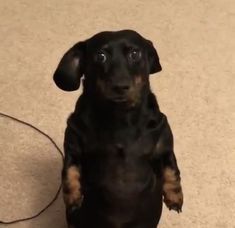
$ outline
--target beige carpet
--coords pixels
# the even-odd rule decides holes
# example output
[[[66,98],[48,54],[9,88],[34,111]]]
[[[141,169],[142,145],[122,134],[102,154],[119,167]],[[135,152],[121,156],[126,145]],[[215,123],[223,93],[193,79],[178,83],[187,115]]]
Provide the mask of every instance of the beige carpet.
[[[235,0],[170,0],[120,0],[116,1],[106,0],[89,1],[85,0],[41,0],[37,1],[27,0],[0,0],[0,111],[8,113],[31,123],[48,133],[62,147],[64,127],[67,116],[72,111],[79,92],[65,93],[56,88],[52,81],[52,74],[63,53],[76,42],[87,38],[97,32],[104,30],[134,29],[153,41],[158,48],[163,68],[162,73],[151,77],[152,88],[157,95],[162,111],[167,114],[175,136],[175,149],[182,174],[182,179],[185,198],[183,213],[179,215],[164,208],[160,228],[218,228],[235,228],[235,65]],[[49,141],[28,128],[5,119],[0,118],[0,220],[10,220],[32,215],[44,206],[53,196],[60,182],[61,159]],[[64,208],[61,197],[52,207],[38,218],[31,221],[9,226],[13,228],[65,228]]]

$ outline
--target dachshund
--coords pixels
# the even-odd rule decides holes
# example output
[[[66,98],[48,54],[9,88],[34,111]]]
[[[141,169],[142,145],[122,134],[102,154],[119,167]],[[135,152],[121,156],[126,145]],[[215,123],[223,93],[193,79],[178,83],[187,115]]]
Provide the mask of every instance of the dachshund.
[[[74,112],[68,117],[64,141],[65,156],[62,173],[63,196],[66,207],[66,215],[69,228],[156,228],[161,217],[163,201],[169,209],[181,212],[183,201],[183,197],[180,174],[173,148],[173,135],[166,116],[161,112],[155,96],[150,87],[149,75],[157,73],[162,70],[157,52],[152,43],[133,30],[122,30],[113,32],[109,31],[101,32],[86,40],[77,43],[64,54],[53,76],[54,81],[59,88],[66,91],[76,91],[83,83],[83,91],[76,104]]]

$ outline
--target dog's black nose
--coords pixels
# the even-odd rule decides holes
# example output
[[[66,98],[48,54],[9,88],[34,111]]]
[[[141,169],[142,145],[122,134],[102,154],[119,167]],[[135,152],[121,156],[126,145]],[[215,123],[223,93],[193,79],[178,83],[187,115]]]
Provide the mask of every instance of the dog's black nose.
[[[116,92],[120,93],[124,93],[130,89],[130,85],[128,84],[116,84],[112,86],[112,89]]]

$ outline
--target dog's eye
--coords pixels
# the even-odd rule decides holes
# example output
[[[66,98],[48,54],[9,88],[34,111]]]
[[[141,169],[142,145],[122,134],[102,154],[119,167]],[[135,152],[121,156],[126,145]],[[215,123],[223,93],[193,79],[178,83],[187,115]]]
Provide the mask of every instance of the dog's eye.
[[[96,57],[96,61],[100,63],[105,63],[107,59],[107,55],[103,52],[99,51],[101,52],[98,52]]]
[[[131,50],[128,56],[130,60],[134,61],[135,62],[140,60],[142,55],[140,51],[138,50]]]

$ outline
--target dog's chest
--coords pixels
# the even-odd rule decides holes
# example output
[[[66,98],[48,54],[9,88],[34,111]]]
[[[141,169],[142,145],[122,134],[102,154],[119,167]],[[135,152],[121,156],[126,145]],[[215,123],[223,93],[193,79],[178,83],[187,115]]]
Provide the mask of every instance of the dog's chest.
[[[130,128],[126,127],[126,128],[117,129],[107,128],[103,128],[100,130],[94,130],[88,139],[88,142],[85,149],[85,153],[89,156],[93,156],[99,158],[106,158],[119,159],[126,160],[130,158],[133,159],[140,159],[151,155],[153,149],[156,144],[156,137],[154,132],[142,132],[142,130],[137,128]]]
[[[102,129],[102,132],[96,131],[88,142],[83,154],[84,170],[88,181],[92,181],[94,185],[98,185],[104,187],[107,191],[116,192],[119,188],[119,191],[130,191],[142,191],[146,186],[146,181],[149,181],[150,174],[152,171],[149,162],[155,144],[153,134],[141,134],[141,131],[134,129],[120,129],[116,132]],[[129,188],[126,188],[128,184]]]

